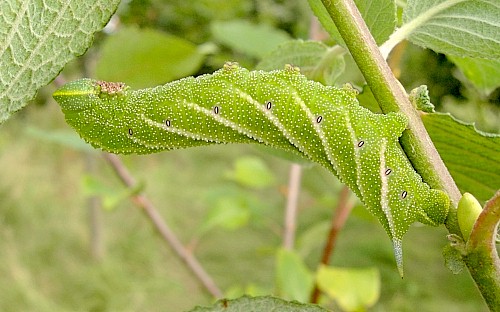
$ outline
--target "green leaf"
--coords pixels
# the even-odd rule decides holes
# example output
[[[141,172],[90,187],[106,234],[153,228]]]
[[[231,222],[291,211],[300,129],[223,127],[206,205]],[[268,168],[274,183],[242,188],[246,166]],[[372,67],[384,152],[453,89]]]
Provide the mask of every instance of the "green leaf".
[[[391,37],[390,42],[385,42],[382,50],[385,55],[400,41],[407,39],[416,44],[440,53],[455,55],[462,57],[475,57],[491,59],[498,59],[500,55],[500,26],[498,19],[500,12],[499,2],[495,0],[476,0],[472,1],[460,0],[409,0],[403,14],[403,25]]]
[[[484,97],[489,96],[496,88],[500,87],[500,59],[493,60],[472,58],[462,58],[454,56],[447,56],[460,70],[463,74],[476,88]]]
[[[287,299],[297,300],[303,302],[307,301],[313,288],[314,282],[313,276],[306,266],[301,258],[293,251],[282,249],[277,251],[276,278],[276,282],[278,290],[281,296]]]
[[[195,45],[183,39],[159,31],[148,29],[124,28],[104,41],[101,51],[101,56],[96,65],[96,76],[100,79],[110,81],[122,81],[136,88],[141,88],[161,84],[193,74],[201,67],[204,58]]]
[[[363,88],[362,92],[358,95],[358,101],[359,99],[361,105],[366,108],[375,113],[382,113],[382,111],[376,99],[375,98],[371,89],[367,84]]]
[[[464,123],[454,118],[448,114],[435,113],[431,114],[423,114],[422,119],[429,134],[441,157],[445,163],[458,187],[462,193],[468,192],[472,194],[480,200],[484,201],[492,197],[496,190],[500,189],[500,135],[491,134],[479,131],[471,124]]]
[[[253,24],[244,20],[233,20],[231,21],[220,21],[214,22],[211,26],[211,30],[213,35],[217,41],[239,52],[244,53],[257,58],[261,58],[276,48],[280,44],[291,39],[289,35],[285,32],[265,24]]]
[[[224,291],[225,298],[230,299],[235,299],[246,295],[247,296],[255,297],[260,296],[264,296],[272,292],[268,289],[267,285],[258,285],[254,283],[249,283],[244,286],[240,285],[234,285],[228,288]]]
[[[223,185],[219,187],[213,186],[204,194],[203,199],[210,207],[203,219],[203,223],[199,229],[197,235],[201,235],[205,232],[217,228],[222,228],[228,230],[235,230],[247,225],[248,221],[252,218],[254,218],[255,225],[262,216],[262,212],[270,210],[268,203],[262,201],[257,197],[250,193],[246,189],[242,189],[234,185]]]
[[[329,231],[331,227],[331,220],[325,220],[320,222],[316,222],[309,227],[303,230],[297,235],[296,244],[296,251],[299,255],[304,257],[311,254],[324,247],[324,241],[317,238],[320,237],[327,237]],[[315,206],[310,208],[316,208]]]
[[[410,92],[409,97],[410,101],[415,108],[424,112],[430,113],[434,113],[435,111],[435,106],[431,103],[430,99],[429,92],[426,85],[422,85],[416,88],[415,88]]]
[[[62,130],[58,131],[54,130],[48,131],[42,129],[29,126],[26,129],[26,133],[38,139],[48,142],[61,145],[67,147],[80,151],[85,152],[94,153],[97,151],[92,148],[73,132],[66,130]]]
[[[280,45],[263,59],[257,66],[257,69],[266,70],[270,70],[283,68],[287,64],[292,64],[301,68],[301,72],[310,79],[318,81],[328,85],[334,85],[337,78],[345,71],[345,62],[344,60],[345,50],[337,47],[331,48],[320,42],[316,41],[310,41],[295,40],[288,41]]]
[[[268,71],[282,68],[287,64],[291,64],[300,67],[302,73],[307,76],[310,77],[307,73],[313,72],[317,69],[318,65],[327,53],[328,53],[329,47],[321,42],[315,41],[291,40],[283,43],[278,46],[262,60],[257,65],[256,69]]]
[[[220,227],[229,230],[235,230],[247,224],[250,217],[250,211],[242,197],[237,195],[226,195],[225,197],[221,197],[211,205],[200,230],[202,232],[207,231],[215,227]]]
[[[131,196],[139,193],[143,188],[144,186],[141,182],[132,188],[122,188],[118,189],[110,187],[104,184],[99,180],[95,177],[91,175],[83,176],[82,183],[83,193],[88,196],[98,196],[102,197],[102,207],[107,210],[111,210],[117,207],[117,205]]]
[[[226,177],[244,186],[260,189],[268,187],[276,183],[275,177],[272,172],[260,158],[254,157],[244,157],[238,158],[235,162],[233,170],[226,173]]]
[[[265,312],[269,311],[276,312],[327,312],[328,310],[313,304],[306,304],[293,301],[289,302],[278,298],[268,296],[258,297],[251,297],[245,296],[234,300],[222,299],[218,300],[212,307],[197,307],[190,312]]]
[[[2,0],[0,6],[1,17],[0,26],[0,123],[9,118],[13,113],[26,105],[35,95],[38,89],[51,81],[60,72],[67,62],[84,53],[91,44],[94,33],[102,29],[116,9],[120,0],[82,0],[78,1],[56,0],[39,1],[31,0],[20,1],[16,0]]]
[[[387,0],[355,0],[356,5],[376,42],[379,45],[387,40],[394,30],[396,26],[396,8],[395,1]],[[314,13],[318,18],[322,25],[339,45],[345,46],[345,44],[330,16],[320,0],[308,0],[309,3]]]
[[[445,260],[445,266],[454,274],[459,274],[464,271],[466,267],[464,262],[463,262],[461,254],[457,249],[453,247],[448,244],[443,248],[443,252],[442,252],[444,260]]]
[[[365,268],[361,269],[347,268],[337,268],[325,266],[321,266],[317,273],[317,279],[318,287],[329,296],[336,301],[341,308],[346,311],[362,311],[369,307],[373,306],[378,300],[380,296],[380,292],[381,284],[379,271],[375,268]]]

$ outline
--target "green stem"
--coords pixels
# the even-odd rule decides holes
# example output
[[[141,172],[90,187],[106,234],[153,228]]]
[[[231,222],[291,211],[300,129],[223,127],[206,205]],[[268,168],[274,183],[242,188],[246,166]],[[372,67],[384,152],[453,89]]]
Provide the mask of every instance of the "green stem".
[[[391,71],[369,31],[357,8],[352,0],[321,0],[340,33],[355,61],[363,74],[375,97],[384,112],[401,112],[409,118],[409,125],[401,139],[402,147],[417,171],[430,186],[445,191],[450,197],[452,204],[445,225],[450,233],[461,236],[456,216],[456,207],[461,196],[460,192],[434,146],[423,124],[418,112],[411,104],[405,91]],[[484,249],[472,252],[463,258],[484,299],[492,310],[497,311],[500,289],[499,268],[495,249],[490,248],[487,253]]]
[[[467,244],[466,253],[462,258],[466,264],[482,295],[489,307],[491,311],[500,311],[500,260],[497,252],[495,243],[498,223],[500,222],[500,192],[499,190],[491,200],[487,202],[477,221],[476,221]]]

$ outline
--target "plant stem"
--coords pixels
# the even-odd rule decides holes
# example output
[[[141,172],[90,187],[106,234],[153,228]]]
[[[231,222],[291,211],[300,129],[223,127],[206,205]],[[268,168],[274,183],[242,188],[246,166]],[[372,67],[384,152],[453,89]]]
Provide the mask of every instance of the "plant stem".
[[[466,253],[463,257],[463,259],[469,269],[474,280],[491,311],[500,311],[500,260],[495,246],[498,225],[500,221],[500,189],[485,206],[474,226],[467,244]]]
[[[90,249],[92,257],[96,260],[101,260],[104,254],[103,235],[103,231],[101,211],[101,201],[99,196],[93,195],[88,197],[87,202],[88,216],[89,220],[90,238]],[[91,153],[85,153],[85,165],[87,174],[94,174],[96,170],[96,163],[95,154]]]
[[[179,239],[164,221],[161,215],[145,195],[139,194],[132,197],[133,202],[144,212],[161,236],[171,247],[174,251],[186,264],[191,271],[196,276],[211,295],[216,298],[222,298],[223,295],[221,290],[216,285],[212,279],[189,250],[185,248]],[[135,180],[121,161],[117,155],[107,153],[103,153],[103,156],[111,166],[125,185],[130,188],[135,188],[136,184]]]
[[[321,262],[324,265],[328,265],[330,261],[331,255],[333,254],[338,235],[342,229],[351,211],[354,206],[349,200],[350,191],[348,187],[344,186],[341,191],[337,207],[333,216],[332,217],[330,230],[323,251]],[[316,284],[312,293],[310,301],[312,303],[318,303],[320,292],[317,284]]]
[[[292,250],[294,245],[296,226],[297,211],[298,199],[300,191],[301,175],[302,169],[300,165],[293,163],[290,168],[290,173],[289,180],[287,201],[285,213],[284,239],[283,243],[283,247],[288,250]]]

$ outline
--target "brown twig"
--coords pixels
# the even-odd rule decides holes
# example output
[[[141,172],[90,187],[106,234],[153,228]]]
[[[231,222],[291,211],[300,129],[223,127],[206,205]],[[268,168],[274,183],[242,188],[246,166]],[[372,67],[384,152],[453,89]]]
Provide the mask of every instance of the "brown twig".
[[[289,178],[288,193],[286,208],[285,213],[285,221],[284,232],[283,247],[289,250],[293,249],[295,237],[296,225],[297,211],[298,199],[300,191],[301,175],[302,169],[300,165],[293,163],[290,168]]]
[[[340,195],[336,210],[331,220],[331,225],[330,229],[323,251],[321,262],[324,265],[328,265],[335,248],[335,245],[338,235],[343,227],[353,207],[353,203],[349,201],[350,190],[345,186],[343,186]],[[318,303],[320,292],[317,284],[316,284],[311,295],[310,302],[313,303]]]
[[[132,196],[132,201],[144,212],[161,236],[170,246],[182,261],[183,260],[187,266],[200,281],[209,293],[216,298],[220,298],[224,295],[212,279],[189,250],[185,248],[181,242],[165,222],[160,214],[147,197],[143,194],[139,194]],[[135,180],[121,161],[117,155],[107,153],[103,153],[103,156],[107,161],[125,185],[130,188],[134,188],[136,184]]]
[[[104,248],[102,236],[103,236],[102,219],[101,212],[102,214],[101,200],[99,196],[93,195],[87,198],[88,214],[89,225],[90,231],[90,249],[92,257],[96,260],[101,260],[104,254]],[[85,165],[87,173],[95,174],[96,167],[95,163],[96,159],[94,154],[85,153]]]

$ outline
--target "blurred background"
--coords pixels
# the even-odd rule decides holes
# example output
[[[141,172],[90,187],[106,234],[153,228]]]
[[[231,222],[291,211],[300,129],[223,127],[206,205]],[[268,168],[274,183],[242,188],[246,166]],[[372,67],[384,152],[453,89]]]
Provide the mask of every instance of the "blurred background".
[[[68,65],[56,81],[40,91],[35,101],[0,127],[0,311],[182,311],[213,302],[213,298],[155,230],[151,222],[130,198],[142,190],[159,211],[164,221],[198,260],[225,296],[275,294],[290,299],[302,299],[283,284],[288,282],[276,273],[286,271],[277,254],[283,243],[284,220],[291,162],[265,149],[242,145],[212,146],[144,156],[119,156],[139,184],[131,190],[125,187],[100,152],[85,144],[64,121],[63,115],[51,96],[57,85],[69,80],[86,77],[125,82],[135,88],[154,86],[187,76],[213,72],[229,60],[237,60],[242,66],[252,69],[280,44],[293,38],[306,40],[311,37],[314,22],[306,1],[236,0],[181,1],[177,0],[125,0],[103,33],[97,34],[94,44],[86,54]],[[414,226],[405,237],[405,279],[401,279],[396,270],[390,241],[378,222],[351,196],[354,208],[340,234],[330,265],[338,267],[369,267],[378,270],[381,287],[372,311],[431,311],[487,311],[468,273],[454,275],[443,265],[442,248],[447,244],[445,228]],[[424,83],[429,87],[431,99],[439,111],[449,111],[463,120],[476,121],[478,128],[492,132],[499,132],[499,89],[490,94],[473,88],[446,57],[407,43],[397,51],[396,70],[407,91]],[[326,169],[303,163],[294,252],[311,273],[317,268],[342,186]],[[349,69],[334,82],[339,85],[353,79]],[[324,306],[334,309],[340,308],[327,296],[323,297]]]

